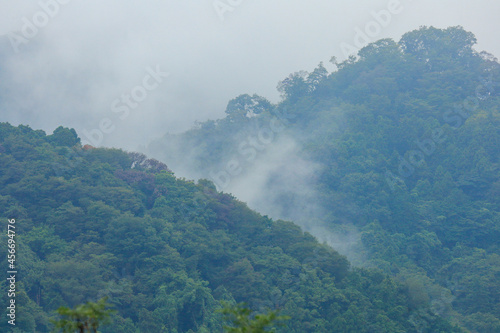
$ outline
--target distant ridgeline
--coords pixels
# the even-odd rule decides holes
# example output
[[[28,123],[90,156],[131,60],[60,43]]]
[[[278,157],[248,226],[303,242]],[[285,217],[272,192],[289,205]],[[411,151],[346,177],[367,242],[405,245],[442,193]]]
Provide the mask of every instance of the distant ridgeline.
[[[110,325],[102,327],[102,332],[221,332],[224,323],[220,312],[221,302],[246,302],[252,310],[281,309],[280,314],[292,317],[277,332],[423,332],[461,332],[447,320],[437,315],[425,297],[414,294],[416,286],[399,282],[378,269],[351,268],[347,260],[330,247],[320,244],[311,236],[292,223],[261,216],[230,195],[218,192],[212,182],[205,180],[195,182],[176,178],[165,165],[136,153],[127,153],[119,149],[82,148],[74,130],[59,127],[52,135],[24,126],[14,127],[6,123],[0,123],[0,217],[3,230],[7,230],[7,220],[16,218],[17,249],[16,327],[9,326],[5,310],[0,325],[1,332],[50,332],[50,320],[60,306],[74,306],[106,296],[116,310]],[[0,245],[1,267],[7,268],[7,235],[2,231]],[[1,308],[7,309],[7,298],[2,295]],[[3,278],[2,291],[8,290]],[[379,239],[380,246],[389,240]]]
[[[311,74],[303,71],[292,74],[277,85],[283,99],[276,105],[257,95],[242,95],[228,102],[225,118],[201,123],[183,134],[168,135],[148,146],[148,153],[177,170],[190,167],[193,175],[212,180],[219,189],[229,191],[242,185],[259,186],[259,201],[274,205],[283,218],[292,218],[294,207],[307,207],[312,201],[319,207],[312,215],[296,222],[309,227],[313,218],[333,233],[341,236],[345,230],[357,230],[359,241],[352,249],[359,260],[354,264],[366,267],[377,267],[408,287],[410,308],[429,305],[431,312],[457,323],[473,332],[500,332],[500,94],[500,66],[494,55],[474,50],[476,36],[460,27],[441,29],[424,27],[404,34],[399,42],[384,38],[365,47],[342,63],[332,58],[336,70],[330,74],[321,63]],[[284,154],[285,163],[274,165],[273,155],[285,146],[282,142],[294,142],[294,157]],[[293,161],[306,162],[314,166],[312,176],[301,182],[302,164]],[[410,319],[420,332],[435,332],[416,317]],[[304,201],[303,191],[312,194],[314,200]]]

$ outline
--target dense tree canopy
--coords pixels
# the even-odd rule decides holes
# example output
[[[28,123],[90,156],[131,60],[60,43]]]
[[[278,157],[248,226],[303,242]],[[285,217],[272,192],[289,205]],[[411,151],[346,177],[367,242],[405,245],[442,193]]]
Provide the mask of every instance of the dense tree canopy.
[[[106,297],[117,313],[110,314],[110,324],[98,328],[103,332],[220,332],[227,323],[220,312],[222,300],[232,305],[244,301],[266,324],[273,321],[264,314],[279,309],[281,315],[290,317],[277,332],[391,331],[396,332],[417,332],[412,318],[422,311],[429,313],[420,320],[457,332],[451,324],[432,313],[426,304],[409,305],[411,295],[405,285],[376,270],[364,269],[351,270],[349,262],[330,247],[320,244],[311,236],[292,223],[261,216],[230,195],[216,191],[212,182],[205,180],[195,182],[178,178],[163,164],[139,154],[113,149],[83,149],[68,129],[60,128],[51,135],[22,126],[16,127],[0,122],[0,203],[3,228],[10,217],[16,219],[18,276],[16,293],[17,319],[15,329],[2,320],[0,330],[7,332],[49,332],[53,327],[50,320],[55,320],[59,328],[66,329],[73,323],[94,326],[93,318],[102,314],[101,308],[93,308],[93,302]],[[7,267],[6,247],[2,247],[0,254],[3,267]],[[2,233],[2,244],[7,244],[6,234]],[[57,321],[56,309],[64,317]],[[2,298],[2,307],[6,309],[6,298]],[[63,140],[53,140],[62,133]],[[0,283],[5,290],[7,280]]]
[[[221,162],[238,155],[238,145],[248,137],[249,129],[267,124],[274,117],[287,113],[286,129],[279,134],[292,139],[300,149],[300,157],[319,166],[314,185],[315,201],[321,208],[322,216],[313,216],[338,235],[353,228],[360,232],[360,240],[353,251],[357,253],[357,265],[377,267],[408,286],[412,306],[429,305],[429,311],[412,314],[413,323],[423,331],[431,327],[424,319],[431,312],[478,332],[495,332],[500,326],[498,263],[500,231],[500,108],[500,65],[494,56],[474,49],[476,37],[461,27],[442,29],[423,27],[404,34],[399,42],[384,38],[361,49],[357,56],[341,62],[332,59],[338,70],[326,74],[322,64],[311,73],[296,71],[277,85],[283,99],[278,104],[268,107],[253,118],[231,123],[227,117],[192,129],[170,141],[170,135],[150,145],[150,150],[169,163],[184,158],[175,151],[192,151],[182,163],[193,165],[200,176],[215,179],[209,171],[225,169]],[[280,193],[280,187],[288,181],[278,182],[275,174],[267,182],[268,193]],[[290,207],[289,196],[266,197],[285,211]],[[343,323],[361,323],[361,316],[351,321],[345,318]],[[210,143],[199,150],[195,148],[201,143]],[[245,177],[244,170],[239,177]]]

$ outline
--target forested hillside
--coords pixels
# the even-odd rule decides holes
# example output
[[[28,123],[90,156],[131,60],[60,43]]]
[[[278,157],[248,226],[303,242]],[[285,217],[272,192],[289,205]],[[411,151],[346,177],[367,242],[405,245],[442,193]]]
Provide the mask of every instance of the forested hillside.
[[[60,127],[51,135],[25,126],[14,127],[0,122],[0,207],[3,230],[7,230],[7,219],[15,219],[17,252],[16,324],[14,329],[2,320],[1,332],[48,332],[51,328],[50,320],[59,306],[73,306],[105,296],[118,312],[113,315],[111,325],[102,328],[102,332],[221,332],[223,324],[220,301],[245,302],[254,310],[281,309],[281,313],[292,317],[279,332],[421,332],[424,326],[428,332],[461,332],[448,322],[436,315],[425,301],[415,300],[410,288],[377,269],[351,268],[347,260],[330,247],[320,244],[311,236],[292,223],[261,216],[230,195],[218,192],[209,180],[195,182],[177,178],[164,164],[138,153],[128,153],[115,149],[96,149],[82,145],[74,130]],[[1,267],[8,267],[6,245],[0,248]],[[7,244],[7,235],[2,231],[1,244]],[[7,291],[7,282],[4,278],[0,288]],[[6,298],[2,296],[2,308],[7,309]]]
[[[312,193],[313,203],[319,207],[309,218],[340,237],[349,230],[359,232],[358,241],[350,250],[358,266],[378,268],[408,288],[410,307],[428,307],[432,313],[458,323],[472,332],[500,332],[500,173],[500,65],[493,55],[473,49],[477,38],[459,26],[443,29],[423,27],[404,35],[399,42],[384,38],[360,50],[357,57],[352,57],[340,63],[332,59],[337,69],[330,74],[322,64],[309,73],[303,71],[292,74],[277,85],[283,100],[275,105],[260,96],[242,95],[229,102],[224,119],[201,123],[183,134],[169,134],[149,146],[149,152],[170,165],[189,166],[196,176],[210,178],[223,190],[251,175],[254,169],[265,170],[265,182],[259,195],[274,205],[281,216],[288,217],[295,207],[307,208],[311,201],[304,202],[302,192]],[[290,163],[270,167],[268,151],[282,146],[282,140],[292,141],[297,148]],[[418,331],[433,331],[425,320],[427,312],[411,318]],[[289,185],[299,179],[309,164],[315,175],[295,188]],[[303,226],[311,226],[306,213],[300,222]]]

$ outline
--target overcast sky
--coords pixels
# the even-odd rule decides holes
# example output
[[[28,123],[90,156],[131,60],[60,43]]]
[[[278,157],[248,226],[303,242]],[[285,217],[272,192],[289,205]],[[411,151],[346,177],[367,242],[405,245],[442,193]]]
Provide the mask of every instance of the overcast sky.
[[[431,25],[441,28],[459,25],[474,33],[478,40],[478,48],[500,56],[500,44],[498,40],[500,5],[498,0],[459,1],[455,0],[400,0],[373,0],[351,1],[313,0],[216,0],[152,0],[148,1],[98,0],[0,0],[0,64],[0,121],[8,121],[15,125],[22,123],[49,133],[59,125],[75,128],[84,139],[84,131],[93,135],[90,140],[101,145],[134,149],[168,132],[178,132],[190,128],[194,122],[222,117],[228,101],[242,93],[257,93],[275,102],[280,100],[275,85],[292,72],[303,70],[312,71],[321,60],[327,65],[332,55],[341,60],[347,58],[340,46],[364,41],[356,32],[368,29],[370,41],[389,37],[399,41],[401,35],[422,25]],[[380,23],[376,23],[373,13],[379,13]]]

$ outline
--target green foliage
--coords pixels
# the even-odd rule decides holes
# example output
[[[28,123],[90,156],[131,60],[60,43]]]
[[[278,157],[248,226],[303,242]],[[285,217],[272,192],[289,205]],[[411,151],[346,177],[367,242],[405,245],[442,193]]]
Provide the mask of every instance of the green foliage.
[[[7,217],[17,219],[19,247],[19,315],[18,328],[25,331],[49,332],[49,314],[65,303],[69,307],[62,309],[58,328],[78,329],[76,321],[91,328],[101,316],[99,308],[80,306],[85,300],[106,297],[117,311],[109,317],[109,325],[98,328],[104,332],[221,332],[224,321],[217,311],[221,300],[232,303],[245,301],[262,314],[269,308],[280,308],[283,316],[290,316],[275,332],[330,332],[341,328],[355,328],[360,332],[370,332],[382,326],[402,330],[411,327],[404,287],[395,282],[384,282],[383,288],[366,288],[386,280],[367,274],[363,276],[363,283],[354,283],[359,273],[350,271],[349,261],[331,248],[318,243],[316,239],[291,222],[275,221],[253,211],[230,195],[218,192],[212,182],[203,179],[197,183],[177,178],[164,166],[150,161],[142,154],[127,154],[118,150],[96,149],[83,154],[78,146],[71,148],[77,157],[69,162],[60,152],[61,146],[46,141],[41,133],[1,124],[12,142],[24,142],[22,149],[38,153],[28,156],[17,156],[12,145],[0,155],[6,161],[18,161],[0,165],[1,174],[5,176],[14,165],[25,172],[16,177],[2,178],[8,183],[0,189],[0,199]],[[274,312],[248,318],[248,324],[259,327],[281,317]],[[68,166],[62,175],[55,174],[53,160]],[[1,252],[2,265],[7,266],[7,255]],[[10,328],[2,321],[0,329],[5,332]],[[374,320],[374,326],[360,324]]]
[[[223,303],[223,308],[218,311],[224,315],[225,320],[229,321],[233,324],[230,326],[224,326],[224,328],[227,332],[234,333],[253,333],[276,332],[272,327],[275,322],[289,320],[290,316],[282,316],[278,315],[279,311],[270,311],[264,314],[252,315],[252,312],[244,302],[233,306],[227,303]]]
[[[54,332],[72,333],[75,332],[82,333],[89,332],[98,332],[99,326],[102,326],[109,322],[110,314],[114,312],[114,310],[106,309],[109,305],[106,300],[108,299],[106,297],[94,302],[89,302],[77,306],[73,309],[66,307],[59,307],[56,312],[62,317],[61,319],[52,321],[55,327]]]
[[[80,143],[80,140],[75,130],[66,128],[60,126],[55,129],[52,135],[46,137],[47,141],[57,146],[63,146],[72,147]]]
[[[475,50],[476,37],[458,26],[445,29],[425,27],[404,34],[400,40],[383,39],[370,44],[345,61],[331,60],[338,69],[330,74],[321,64],[312,72],[296,71],[278,84],[283,99],[250,119],[233,123],[229,117],[201,124],[184,134],[176,135],[175,141],[159,140],[151,145],[151,152],[158,148],[166,152],[165,161],[174,156],[179,165],[192,165],[195,173],[208,178],[213,177],[209,170],[225,170],[224,162],[238,157],[238,145],[245,143],[253,127],[260,128],[274,115],[287,113],[285,136],[294,139],[299,157],[318,166],[316,182],[308,180],[309,190],[315,193],[314,201],[320,208],[314,217],[335,234],[344,229],[355,230],[359,240],[350,251],[362,266],[380,268],[407,286],[408,296],[406,303],[415,330],[446,331],[446,319],[473,330],[491,332],[500,318],[497,292],[500,288],[496,263],[499,253],[500,225],[500,162],[499,158],[500,136],[500,65],[493,55]],[[280,221],[264,235],[300,260],[310,257],[307,241],[296,242],[297,237],[302,237],[295,226]],[[367,317],[368,310],[360,315],[357,309],[352,308],[333,320],[336,331],[363,330],[370,323],[379,323],[371,331],[383,331],[386,314]],[[276,177],[284,170],[277,169],[261,195],[286,213],[291,210],[290,196],[281,194],[292,179]],[[343,280],[346,266],[339,259],[329,262],[313,260],[338,280]],[[252,261],[232,265],[233,272],[246,272],[257,285],[259,278]],[[409,330],[387,324],[385,331]],[[172,145],[181,152],[190,151],[191,155],[175,154]],[[304,219],[303,226],[315,225],[310,219]],[[244,165],[241,177],[252,168]],[[302,312],[299,317],[305,322],[309,321]],[[249,100],[247,95],[232,101]],[[481,326],[478,318],[488,322]],[[206,143],[200,151],[195,148]],[[436,316],[446,318],[442,323]]]
[[[51,136],[31,128],[0,123],[0,204],[2,217],[16,218],[19,243],[19,331],[48,332],[50,313],[63,303],[72,308],[86,300],[106,296],[117,311],[102,332],[220,332],[224,323],[218,310],[220,301],[245,302],[258,313],[277,308],[289,318],[276,332],[461,332],[456,323],[472,331],[492,332],[498,329],[498,268],[500,229],[499,188],[500,64],[489,55],[474,51],[475,37],[458,26],[442,30],[425,27],[404,35],[398,43],[387,38],[366,46],[357,56],[336,64],[338,70],[329,74],[321,64],[311,73],[297,72],[278,84],[284,100],[275,105],[257,95],[242,95],[229,102],[226,118],[201,123],[186,133],[168,136],[151,145],[162,151],[164,160],[190,166],[208,180],[211,170],[224,170],[229,159],[262,128],[278,117],[288,137],[295,139],[298,157],[318,166],[315,180],[309,183],[319,215],[301,222],[310,226],[320,220],[326,231],[344,235],[355,234],[352,248],[348,251],[364,268],[352,268],[347,258],[323,244],[291,222],[270,219],[253,211],[229,194],[221,193],[210,180],[191,181],[175,177],[166,165],[139,153],[128,153],[118,149],[82,149],[73,131],[60,127]],[[234,312],[247,327],[255,320],[270,324],[273,318],[265,314],[255,317],[241,307]],[[286,213],[297,205],[288,193],[271,198]],[[277,171],[268,193],[283,193],[282,183],[292,181]],[[7,267],[5,247],[0,247],[1,266]],[[2,321],[0,331],[11,329]]]

